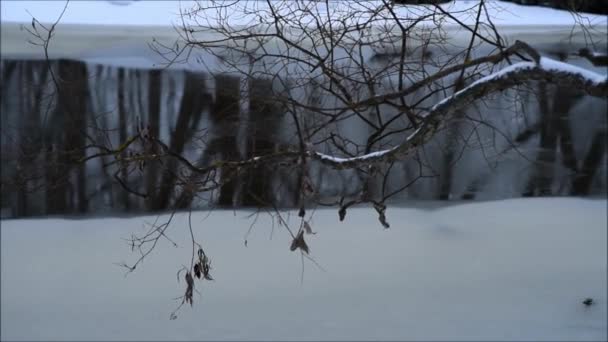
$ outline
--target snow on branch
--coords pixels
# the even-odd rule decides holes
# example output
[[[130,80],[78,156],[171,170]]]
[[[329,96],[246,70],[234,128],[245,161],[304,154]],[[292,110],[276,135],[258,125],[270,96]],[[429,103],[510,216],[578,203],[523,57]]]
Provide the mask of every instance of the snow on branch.
[[[326,165],[338,169],[346,169],[358,167],[368,164],[398,160],[402,160],[418,147],[427,142],[439,128],[446,116],[455,111],[463,108],[473,101],[498,91],[502,91],[524,83],[528,81],[543,81],[556,84],[567,85],[581,90],[590,96],[599,97],[608,97],[608,80],[606,76],[578,67],[544,57],[539,57],[536,62],[520,62],[509,66],[487,76],[483,77],[461,90],[435,104],[425,116],[422,124],[400,144],[390,149],[375,152],[351,158],[340,158],[317,152],[310,152],[310,156]]]
[[[569,64],[544,57],[541,57],[540,63],[540,67],[545,70],[549,71],[560,72],[565,72],[573,74],[577,74],[581,77],[589,81],[598,85],[604,84],[605,87],[607,77],[605,76],[589,70]]]

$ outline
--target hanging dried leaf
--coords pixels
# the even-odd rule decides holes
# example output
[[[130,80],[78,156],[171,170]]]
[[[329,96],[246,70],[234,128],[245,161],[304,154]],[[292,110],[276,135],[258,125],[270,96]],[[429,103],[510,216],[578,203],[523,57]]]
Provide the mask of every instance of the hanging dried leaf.
[[[201,278],[201,272],[202,266],[201,268],[200,263],[196,263],[194,266],[194,272],[195,276],[199,279]]]
[[[308,221],[304,221],[303,225],[304,231],[308,234],[316,234],[316,232],[313,232],[311,227]]]
[[[388,222],[387,223],[385,215],[384,213],[380,213],[379,216],[379,220],[380,222],[383,226],[386,229],[390,228],[390,226]]]
[[[386,207],[384,204],[380,203],[374,203],[374,207],[378,213],[379,214],[379,218],[378,218],[380,222],[383,226],[385,228],[389,228],[390,226],[386,220],[385,212],[386,208]]]
[[[180,275],[182,271],[186,270],[186,268],[182,267],[183,268],[179,269],[176,276],[177,276],[177,281],[179,284]]]
[[[339,220],[342,221],[343,221],[346,215],[346,209],[345,207],[341,207],[339,210],[338,215],[339,213]]]
[[[184,295],[184,300],[186,303],[190,303],[191,307],[193,304],[193,298],[194,284],[194,280],[190,272],[187,272],[185,276],[186,284],[187,282],[187,287],[186,291]]]
[[[210,274],[211,267],[209,258],[203,253],[199,253],[199,268],[202,273],[203,278],[207,280],[213,280],[212,276]]]
[[[194,285],[194,281],[191,273],[190,272],[186,272],[185,277],[186,283],[189,287],[193,287]]]
[[[210,274],[211,266],[210,267],[210,262],[203,264],[203,275],[204,279],[212,281],[213,279]]]
[[[309,253],[309,249],[304,239],[304,232],[305,231],[301,230],[300,231],[297,235],[292,241],[290,248],[291,251],[294,251],[299,248],[300,249],[308,254]]]
[[[202,248],[199,248],[197,253],[198,255],[198,262],[194,266],[194,273],[196,277],[200,279],[202,278],[208,280],[214,280],[210,273],[211,267],[210,263],[210,259],[207,257]],[[245,245],[247,245],[247,240],[245,240]]]
[[[290,247],[290,251],[295,251],[297,247],[296,239],[293,239],[291,244]]]

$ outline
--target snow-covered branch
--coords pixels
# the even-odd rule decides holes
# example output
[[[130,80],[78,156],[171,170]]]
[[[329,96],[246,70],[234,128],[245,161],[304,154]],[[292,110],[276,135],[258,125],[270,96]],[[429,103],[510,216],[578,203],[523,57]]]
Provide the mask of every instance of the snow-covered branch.
[[[399,145],[389,149],[349,158],[340,158],[317,152],[311,152],[311,157],[331,167],[339,169],[346,169],[358,167],[362,165],[389,161],[402,160],[418,147],[429,141],[449,114],[463,108],[472,102],[495,92],[505,90],[529,81],[541,81],[563,85],[578,89],[591,96],[598,97],[608,97],[608,81],[606,76],[585,69],[544,57],[541,57],[537,62],[521,62],[511,65],[478,80],[461,90],[435,104],[424,118],[424,122]]]

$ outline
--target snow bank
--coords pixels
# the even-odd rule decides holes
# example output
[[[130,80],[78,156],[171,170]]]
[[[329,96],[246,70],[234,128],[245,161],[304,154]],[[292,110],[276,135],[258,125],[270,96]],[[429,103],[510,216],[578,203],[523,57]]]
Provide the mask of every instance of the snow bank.
[[[136,259],[122,240],[156,217],[77,219],[2,220],[1,257],[1,320],[3,340],[191,340],[195,339],[322,340],[605,340],[607,336],[606,200],[556,198],[507,200],[426,209],[437,205],[433,202],[416,209],[388,207],[387,216],[392,228],[383,231],[372,208],[349,209],[345,221],[340,224],[335,210],[317,210],[311,223],[317,234],[306,236],[313,257],[325,268],[325,273],[306,261],[304,271],[304,284],[300,285],[301,261],[299,254],[289,251],[290,237],[266,216],[260,216],[244,247],[244,236],[252,221],[246,218],[247,211],[222,211],[194,213],[195,233],[212,259],[214,281],[198,287],[194,307],[184,307],[176,321],[169,321],[169,313],[179,304],[170,299],[182,295],[184,285],[176,282],[176,270],[190,259],[186,215],[178,216],[168,235],[183,247],[173,248],[165,240],[137,271],[124,278],[122,269],[111,263]],[[587,308],[581,302],[589,296],[597,303]],[[291,212],[290,222],[296,225],[296,214]]]
[[[172,46],[180,38],[173,26],[181,26],[180,12],[187,11],[195,7],[196,1],[138,1],[119,6],[107,1],[74,1],[70,3],[58,27],[49,51],[51,58],[72,58],[97,63],[129,67],[156,68],[165,66],[167,61],[150,49],[148,44],[155,40],[162,46]],[[607,16],[587,14],[575,16],[565,11],[490,1],[488,5],[489,14],[508,44],[513,39],[524,40],[530,44],[563,43],[585,45],[591,39],[604,41],[607,28]],[[0,8],[2,27],[0,53],[3,58],[43,58],[42,48],[26,42],[32,38],[20,25],[30,25],[33,16],[43,23],[53,23],[62,11],[65,3],[61,1],[1,1]],[[368,20],[369,13],[351,17],[347,14],[354,9],[373,9],[382,4],[379,0],[354,2],[330,1],[327,7],[324,2],[312,3],[315,7],[311,11],[322,17],[329,11],[336,26],[341,21],[334,18],[339,17],[349,22]],[[236,27],[253,24],[261,30],[265,28],[252,13],[270,12],[266,1],[237,1],[230,7],[231,15],[227,24]],[[455,20],[440,15],[431,17],[416,26],[434,28],[439,17],[452,46],[466,46],[470,39],[470,32],[459,27]],[[471,24],[476,17],[478,1],[463,0],[440,5],[462,23]],[[274,1],[277,11],[303,24],[316,22],[303,9],[297,10],[298,2],[282,2]],[[396,6],[396,16],[405,23],[411,23],[412,19],[436,12],[430,6]],[[174,65],[174,67],[200,70],[203,64],[215,65],[215,59],[207,55],[194,53],[189,64]],[[217,25],[214,10],[199,14],[202,24],[212,26]],[[387,25],[386,21],[378,20],[373,23],[378,35],[385,36],[387,27],[397,30],[395,25]],[[206,31],[197,35],[197,39],[214,39],[214,35]],[[353,32],[352,42],[357,42],[361,39]],[[581,29],[580,22],[590,29]],[[484,14],[480,20],[488,21]],[[193,20],[186,18],[186,23]]]
[[[182,1],[138,1],[118,6],[113,1],[71,1],[62,22],[66,24],[127,25],[138,26],[143,25],[168,26],[180,23],[179,12],[196,7],[197,1],[184,0]],[[571,26],[582,20],[565,11],[537,6],[523,6],[508,2],[489,1],[487,6],[490,14],[497,25],[522,25],[541,26],[546,25]],[[2,22],[10,22],[31,23],[31,14],[44,23],[54,22],[61,12],[65,4],[63,1],[29,1],[1,1],[0,5]],[[343,13],[353,7],[362,9],[373,8],[382,4],[379,0],[348,2],[330,0],[328,8],[323,1],[314,5],[315,11],[321,14],[329,12],[333,15]],[[474,0],[458,0],[439,5],[444,9],[453,14],[462,22],[469,24],[474,22],[478,2]],[[246,13],[255,10],[268,11],[267,1],[226,1],[225,3],[235,4],[230,7],[234,15],[232,25],[247,23],[250,18]],[[433,12],[429,6],[409,5],[407,6],[396,6],[396,13],[401,19]],[[583,14],[585,24],[606,26],[607,16],[591,14]],[[293,10],[294,6],[298,6],[295,2],[272,0],[271,2],[280,9],[286,12]],[[210,4],[209,0],[199,0],[202,5]],[[483,15],[481,20],[486,20]]]

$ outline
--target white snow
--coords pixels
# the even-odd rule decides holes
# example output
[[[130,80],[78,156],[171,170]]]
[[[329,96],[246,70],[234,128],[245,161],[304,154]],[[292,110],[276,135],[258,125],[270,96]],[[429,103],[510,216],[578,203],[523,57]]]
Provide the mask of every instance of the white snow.
[[[193,5],[193,1],[138,1],[129,5],[117,6],[105,1],[70,1],[61,23],[66,24],[113,25],[139,25],[172,26],[179,17],[180,9],[184,6]],[[42,23],[54,23],[65,6],[65,1],[1,1],[0,6],[2,22],[17,22],[30,24],[33,16]]]
[[[389,149],[386,149],[372,152],[363,155],[347,158],[336,157],[330,155],[315,151],[314,154],[322,160],[327,160],[336,163],[344,163],[356,161],[364,162],[371,159],[375,159],[379,158],[396,150],[402,147],[402,145],[397,145]],[[419,127],[407,136],[402,144],[406,144],[408,142],[413,138],[420,133],[422,127]]]
[[[464,92],[468,91],[470,88],[482,83],[488,82],[496,79],[504,77],[510,73],[517,72],[521,70],[530,69],[534,69],[537,65],[533,62],[519,62],[505,67],[500,70],[480,78],[461,90],[443,99],[435,104],[430,110],[427,116],[441,106],[453,98],[458,96]]]
[[[508,76],[511,73],[517,72],[528,69],[533,69],[537,67],[550,71],[569,73],[583,78],[598,85],[602,83],[608,82],[608,76],[570,64],[558,61],[545,57],[541,57],[538,67],[534,62],[520,62],[507,66],[500,70],[483,77],[475,81],[468,86],[450,96],[443,99],[437,103],[431,108],[430,112],[432,112],[445,103],[465,92],[471,88],[480,84]]]
[[[320,159],[332,161],[338,163],[344,163],[354,161],[356,160],[363,161],[370,159],[378,158],[396,149],[398,146],[389,149],[372,152],[364,155],[349,158],[345,158],[337,157],[329,155],[319,152],[314,152]]]
[[[181,246],[175,249],[166,241],[133,273],[124,278],[123,270],[112,263],[137,259],[123,240],[157,217],[74,219],[55,218],[1,221],[1,322],[2,340],[338,340],[607,340],[607,201],[566,198],[545,199],[523,199],[437,207],[437,203],[413,204],[413,208],[389,207],[386,213],[391,229],[382,229],[372,208],[349,209],[344,222],[339,222],[336,210],[316,210],[311,226],[317,235],[305,235],[312,255],[325,271],[305,262],[304,284],[300,284],[301,261],[299,253],[289,251],[290,237],[284,229],[272,224],[268,216],[260,216],[244,247],[244,236],[252,221],[245,211],[214,211],[206,220],[207,212],[193,213],[195,233],[212,260],[214,282],[198,285],[194,308],[184,307],[174,322],[168,316],[178,303],[170,299],[183,294],[185,284],[176,282],[177,269],[190,262],[186,213],[176,217],[168,235]],[[581,302],[589,296],[597,303],[587,308]],[[295,211],[288,221],[297,226]]]
[[[71,1],[62,22],[66,24],[131,25],[171,26],[179,22],[179,14],[181,10],[187,10],[196,6],[196,1],[185,0],[181,1],[139,1],[119,6],[107,1]],[[508,25],[531,26],[548,25],[571,26],[582,20],[586,24],[606,26],[607,15],[582,14],[582,19],[572,15],[566,11],[534,6],[523,6],[511,3],[488,1],[488,10],[495,23],[500,26]],[[62,1],[4,1],[0,2],[0,8],[2,15],[2,22],[12,22],[31,23],[31,14],[44,23],[54,22],[66,4]],[[254,10],[268,10],[267,1],[225,1],[224,3],[235,4],[230,6],[235,21],[230,24],[246,24],[251,17],[246,13]],[[464,23],[471,24],[474,20],[478,2],[471,0],[459,0],[440,5],[442,8],[451,13]],[[329,12],[333,15],[342,14],[352,8],[371,8],[381,5],[382,1],[377,0],[352,2],[348,3],[338,0],[329,2]],[[396,13],[401,19],[433,12],[432,6],[396,6]],[[298,6],[295,2],[273,0],[270,2],[280,10],[287,12]],[[321,14],[327,13],[328,9],[323,1],[314,5],[314,10]],[[205,0],[199,2],[204,5],[212,3]],[[482,15],[482,20],[487,20]]]
[[[552,71],[569,73],[577,75],[590,81],[596,84],[607,82],[608,77],[592,71],[570,64],[557,61],[550,58],[545,57],[541,57],[540,62],[540,67],[546,70]]]
[[[116,5],[106,1],[71,1],[57,29],[49,49],[50,58],[73,58],[90,62],[129,67],[157,68],[166,66],[166,60],[150,49],[149,44],[155,39],[160,46],[173,46],[180,38],[174,27],[182,24],[179,12],[191,9],[197,3],[193,1],[138,1],[125,5]],[[538,7],[522,6],[509,3],[491,1],[487,3],[489,13],[507,44],[515,39],[521,39],[531,44],[560,44],[566,42],[585,45],[591,40],[605,41],[607,16],[583,14],[579,17],[564,11]],[[27,42],[33,38],[20,25],[30,25],[33,16],[43,23],[55,22],[62,10],[65,3],[61,1],[0,1],[1,20],[0,55],[4,58],[43,58],[42,48]],[[323,2],[305,2],[312,5],[317,16],[323,17],[329,11],[333,23],[340,23],[334,17],[343,16],[349,22],[366,20],[366,13],[350,18],[347,14],[351,8],[374,8],[382,3],[378,1],[347,2],[341,1],[330,1],[328,9]],[[254,22],[254,28],[261,30],[265,28],[252,13],[269,13],[267,3],[263,1],[237,1],[230,7],[231,15],[227,24],[237,28]],[[453,1],[440,6],[464,23],[471,24],[476,15],[477,1]],[[442,17],[441,22],[451,46],[458,47],[467,45],[470,39],[470,32],[457,26],[454,20],[438,15],[433,18]],[[172,65],[177,68],[219,70],[217,60],[199,50],[194,52],[188,63]],[[282,15],[292,15],[297,22],[303,23],[315,21],[304,10],[294,11],[298,3],[290,1],[282,2],[272,0],[273,4]],[[430,6],[396,6],[397,17],[405,21],[435,11]],[[210,10],[199,16],[204,25],[215,26],[214,12]],[[385,37],[386,21],[379,20],[373,23],[377,29],[375,34]],[[217,36],[206,31],[196,35],[196,39],[213,39]],[[436,23],[428,19],[416,27],[435,27]],[[359,41],[361,37],[354,33],[348,35],[353,42]],[[191,23],[193,19],[186,16],[185,21]],[[585,24],[585,29],[576,24]],[[395,29],[396,25],[387,25]],[[494,32],[483,32],[490,35]],[[201,4],[209,4],[206,0]],[[487,20],[483,14],[482,20]]]

